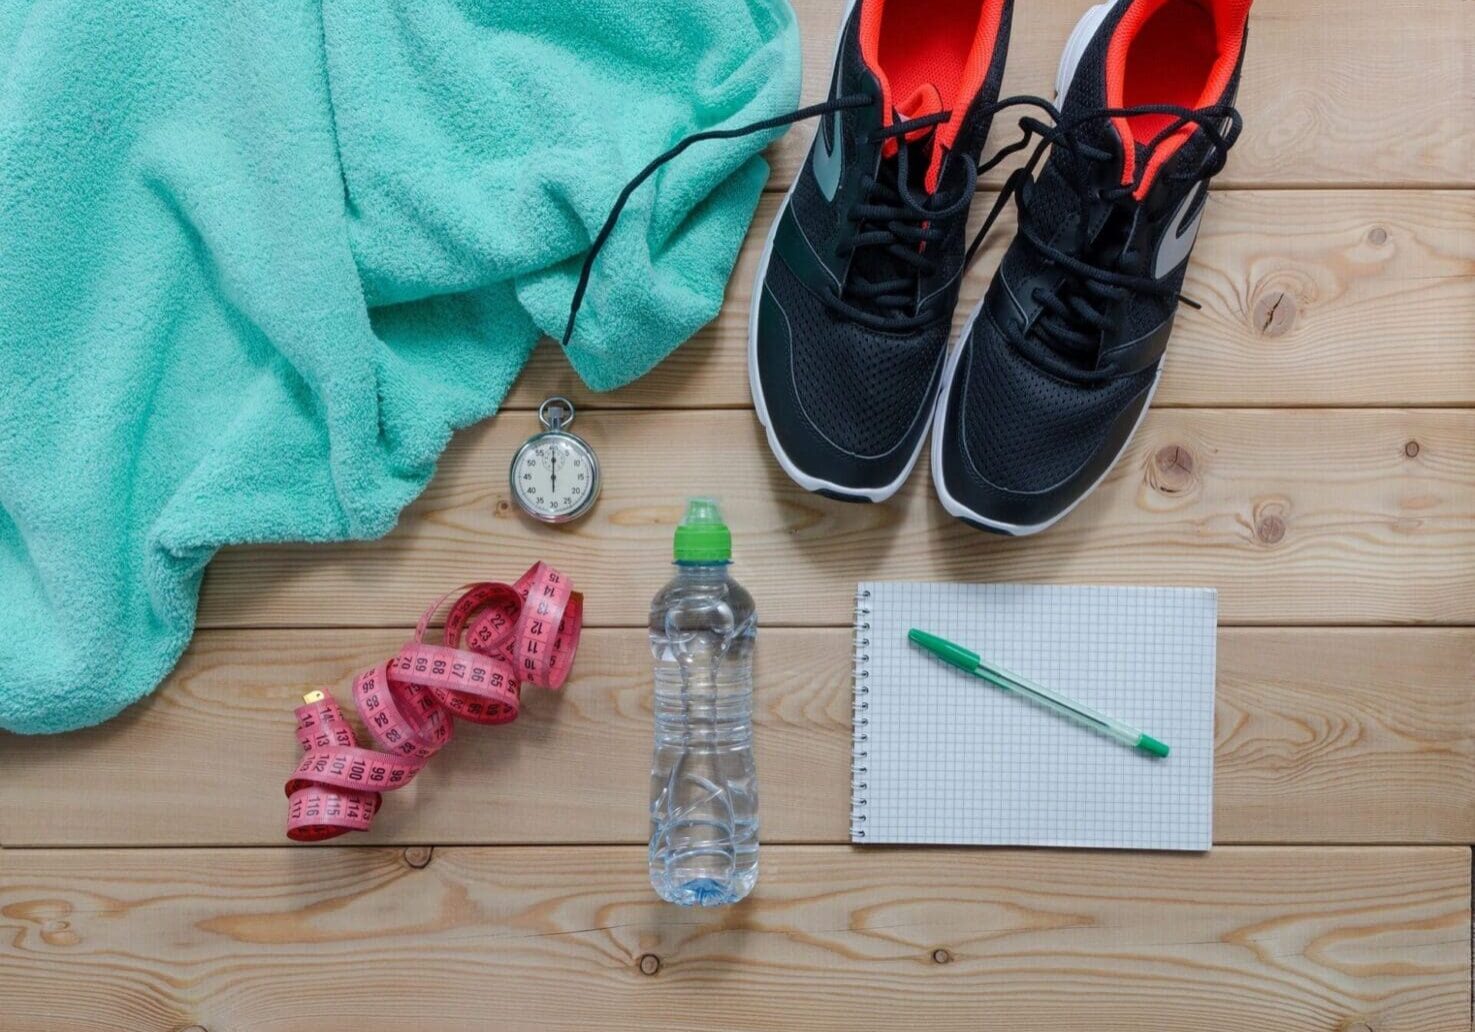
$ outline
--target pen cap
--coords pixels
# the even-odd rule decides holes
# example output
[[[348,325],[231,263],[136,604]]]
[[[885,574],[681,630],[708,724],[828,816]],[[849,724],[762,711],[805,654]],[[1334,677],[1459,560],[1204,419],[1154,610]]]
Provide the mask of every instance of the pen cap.
[[[961,669],[971,671],[977,668],[981,661],[978,655],[943,638],[918,629],[912,629],[907,633],[910,641],[948,663]]]

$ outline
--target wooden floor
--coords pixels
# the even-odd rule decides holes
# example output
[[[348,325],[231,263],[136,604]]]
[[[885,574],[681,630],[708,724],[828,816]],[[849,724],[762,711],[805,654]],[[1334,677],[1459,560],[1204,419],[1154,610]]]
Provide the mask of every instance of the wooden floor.
[[[497,419],[457,437],[430,488],[382,543],[228,550],[206,576],[195,645],[160,692],[104,727],[60,739],[0,739],[0,1031],[9,1032],[564,1029],[923,1029],[1441,1032],[1471,1028],[1471,851],[1475,822],[1475,3],[1458,0],[1258,0],[1241,103],[1248,128],[1212,201],[1186,292],[1206,306],[1180,317],[1157,407],[1109,481],[1059,528],[1027,542],[987,538],[945,518],[922,467],[892,504],[851,508],[801,493],[775,467],[748,406],[743,347],[757,245],[811,138],[803,127],[774,148],[775,173],[719,320],[651,376],[613,395],[591,396],[545,346]],[[847,630],[854,581],[870,577],[1217,586],[1221,598],[1214,851],[1203,856],[1052,851],[853,849],[846,844],[849,730]],[[467,733],[352,846],[286,847],[281,781],[293,763],[292,704],[306,688],[337,685],[399,645],[423,601],[475,575],[510,576],[546,556],[587,592],[591,629],[565,695],[531,694],[525,718],[509,728]],[[762,880],[749,904],[719,912],[683,912],[657,903],[643,872],[650,713],[644,607],[665,575],[671,528],[689,493],[721,493],[763,621],[757,717],[764,839]],[[607,468],[605,497],[573,530],[535,528],[508,508],[504,470],[550,392],[569,392]],[[1020,0],[1006,92],[1042,92],[1082,0]],[[800,0],[809,99],[824,93],[840,0]],[[997,250],[968,277],[960,316],[985,288]]]

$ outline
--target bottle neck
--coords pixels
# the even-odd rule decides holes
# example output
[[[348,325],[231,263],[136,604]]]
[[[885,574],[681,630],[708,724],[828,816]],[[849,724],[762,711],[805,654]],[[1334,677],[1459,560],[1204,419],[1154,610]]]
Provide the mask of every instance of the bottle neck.
[[[677,569],[679,577],[684,580],[702,581],[707,580],[726,580],[730,560],[718,561],[699,561],[679,560],[673,564]]]

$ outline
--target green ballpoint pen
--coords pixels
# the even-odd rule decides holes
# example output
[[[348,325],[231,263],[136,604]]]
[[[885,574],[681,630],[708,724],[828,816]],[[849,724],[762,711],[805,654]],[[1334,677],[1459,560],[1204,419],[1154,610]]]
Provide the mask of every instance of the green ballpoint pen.
[[[978,677],[1003,690],[1016,693],[1033,700],[1057,713],[1070,718],[1082,725],[1155,757],[1169,756],[1169,746],[1147,734],[1122,722],[1098,713],[1037,684],[984,662],[977,654],[938,636],[913,628],[907,635],[910,641],[952,666]]]

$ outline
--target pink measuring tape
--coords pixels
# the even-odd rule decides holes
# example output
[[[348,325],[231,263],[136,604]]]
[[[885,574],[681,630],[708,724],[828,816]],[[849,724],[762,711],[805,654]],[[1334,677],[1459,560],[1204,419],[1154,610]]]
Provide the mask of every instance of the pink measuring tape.
[[[422,615],[412,639],[393,657],[357,675],[351,690],[363,724],[380,748],[362,748],[334,698],[322,690],[308,693],[296,711],[297,737],[305,754],[284,787],[288,800],[287,837],[297,841],[321,841],[352,831],[367,831],[381,803],[381,793],[406,786],[453,735],[453,718],[486,725],[507,723],[518,717],[522,683],[558,690],[567,680],[581,635],[583,600],[563,574],[544,563],[535,564],[514,584],[484,582],[466,585],[439,598]],[[432,619],[456,591],[463,592],[448,612],[440,644],[425,641]]]

